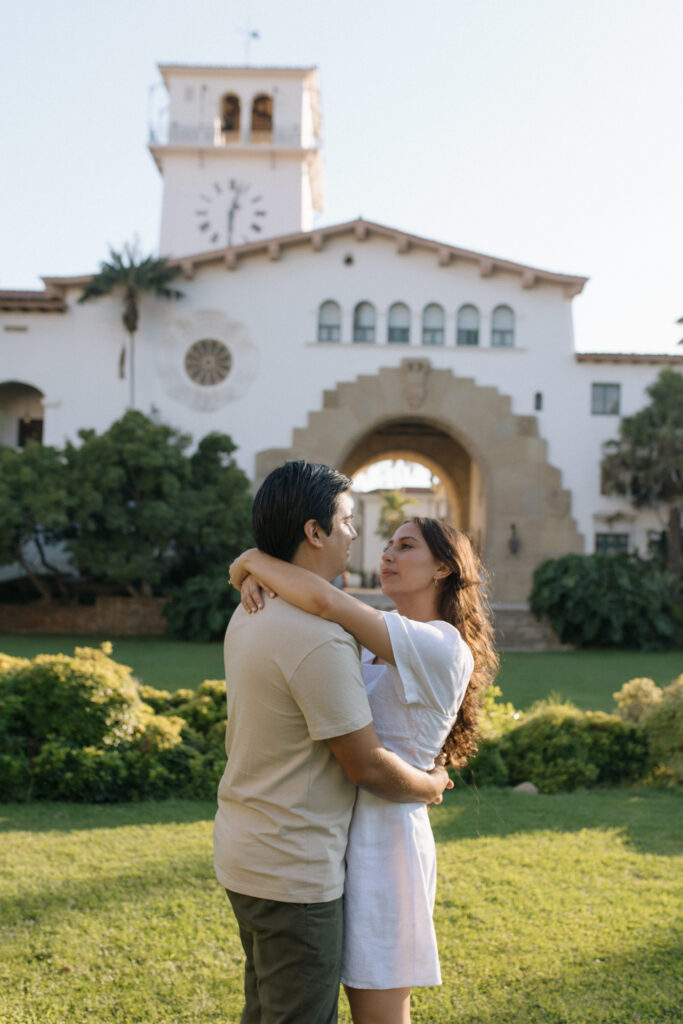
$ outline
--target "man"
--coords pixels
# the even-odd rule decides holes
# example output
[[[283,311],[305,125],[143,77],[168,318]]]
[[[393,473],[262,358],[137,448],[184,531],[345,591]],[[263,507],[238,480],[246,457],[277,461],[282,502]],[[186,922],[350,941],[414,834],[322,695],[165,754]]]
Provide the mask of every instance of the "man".
[[[240,1024],[333,1024],[337,1019],[342,933],[342,898],[347,835],[357,784],[386,799],[407,802],[438,800],[449,779],[443,767],[422,773],[379,744],[362,681],[357,642],[338,625],[306,613],[279,599],[267,601],[259,615],[249,616],[240,606],[232,617],[224,639],[228,702],[227,765],[219,787],[214,839],[216,875],[230,897],[245,954],[245,1005]],[[272,471],[255,497],[252,527],[258,548],[306,568],[329,580],[345,569],[353,539],[351,480],[329,467],[297,461]]]

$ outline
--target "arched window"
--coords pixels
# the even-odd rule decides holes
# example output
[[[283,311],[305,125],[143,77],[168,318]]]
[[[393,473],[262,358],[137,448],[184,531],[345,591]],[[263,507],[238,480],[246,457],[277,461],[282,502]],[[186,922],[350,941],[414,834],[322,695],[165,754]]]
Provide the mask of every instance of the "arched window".
[[[331,299],[322,303],[319,309],[318,320],[318,331],[317,338],[319,342],[339,342],[341,339],[341,312],[339,304]]]
[[[457,316],[457,345],[471,345],[475,346],[479,344],[479,311],[474,305],[463,305],[459,310]]]
[[[371,343],[375,341],[375,325],[376,319],[374,306],[368,302],[361,302],[354,308],[353,327],[353,341],[363,343]]]
[[[240,129],[240,114],[241,114],[239,97],[234,94],[227,94],[222,97],[220,117],[221,119],[221,130],[224,135],[229,135],[238,136]]]
[[[7,381],[0,384],[0,444],[10,447],[24,448],[28,440],[42,442],[44,413],[43,406],[43,394],[33,386],[16,381]]]
[[[492,315],[491,332],[491,345],[498,347],[510,347],[514,346],[514,314],[511,308],[507,306],[502,305],[495,308]]]
[[[252,137],[263,137],[272,135],[273,117],[273,102],[271,97],[265,94],[259,94],[254,99],[252,104],[251,119],[251,133]]]
[[[401,344],[408,344],[410,339],[410,311],[407,305],[399,302],[392,305],[389,310],[388,317],[388,322],[387,341],[390,343]]]
[[[444,345],[444,333],[445,317],[443,308],[439,305],[433,303],[428,305],[424,308],[422,320],[422,345]]]

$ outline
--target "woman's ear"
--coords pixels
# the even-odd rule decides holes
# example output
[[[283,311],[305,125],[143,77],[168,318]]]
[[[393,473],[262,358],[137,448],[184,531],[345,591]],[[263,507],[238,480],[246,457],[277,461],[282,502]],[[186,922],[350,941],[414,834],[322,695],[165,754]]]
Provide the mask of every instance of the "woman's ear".
[[[321,535],[322,531],[318,521],[314,519],[309,519],[304,525],[304,532],[306,540],[315,548],[322,548],[322,544]]]
[[[453,570],[449,567],[442,563],[438,567],[434,574],[434,580],[444,579],[453,574]]]

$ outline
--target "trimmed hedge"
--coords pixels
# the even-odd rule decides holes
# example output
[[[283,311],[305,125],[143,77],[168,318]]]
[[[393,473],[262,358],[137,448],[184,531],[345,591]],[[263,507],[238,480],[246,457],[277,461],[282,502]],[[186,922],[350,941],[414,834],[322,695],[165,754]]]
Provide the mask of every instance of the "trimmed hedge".
[[[0,656],[0,800],[11,801],[38,799],[103,802],[171,797],[214,797],[225,763],[226,700],[223,680],[205,680],[196,691],[184,688],[173,693],[137,684],[130,669],[111,660],[111,645],[103,644],[101,650],[77,648],[72,657],[42,654],[31,660]],[[615,695],[616,715],[581,711],[571,704],[546,699],[522,714],[500,699],[500,689],[491,686],[484,700],[479,751],[457,779],[479,785],[505,786],[531,780],[543,793],[639,781],[673,783],[683,782],[683,676],[661,689],[648,679],[632,679]]]

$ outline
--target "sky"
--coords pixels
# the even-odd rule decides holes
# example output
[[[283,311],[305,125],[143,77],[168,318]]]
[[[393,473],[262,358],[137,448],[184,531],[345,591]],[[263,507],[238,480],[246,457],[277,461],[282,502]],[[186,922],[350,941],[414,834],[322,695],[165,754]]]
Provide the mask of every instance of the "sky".
[[[259,31],[247,54],[252,65],[320,67],[327,205],[319,225],[339,223],[359,216],[446,243],[546,269],[590,277],[583,294],[573,302],[576,348],[580,351],[678,352],[683,312],[683,4],[678,0],[319,0],[118,0],[114,5],[100,0],[21,0],[4,8],[0,46],[0,288],[40,288],[40,277],[92,273],[109,250],[137,236],[143,253],[157,251],[162,182],[146,147],[150,89],[160,90],[157,63],[245,64],[247,30]]]

